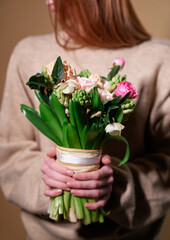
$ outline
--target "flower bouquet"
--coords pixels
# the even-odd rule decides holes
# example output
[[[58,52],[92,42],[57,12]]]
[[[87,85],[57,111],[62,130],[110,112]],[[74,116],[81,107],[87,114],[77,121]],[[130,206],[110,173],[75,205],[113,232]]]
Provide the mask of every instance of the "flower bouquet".
[[[40,113],[33,109],[23,104],[21,106],[21,111],[38,130],[57,144],[57,162],[62,165],[71,168],[74,172],[93,171],[100,167],[100,161],[103,147],[109,142],[114,140],[123,141],[126,145],[126,150],[125,155],[119,166],[127,162],[129,155],[129,148],[127,140],[121,136],[121,132],[124,127],[121,122],[127,119],[133,110],[135,105],[133,99],[139,95],[130,82],[126,81],[126,76],[118,74],[125,64],[124,59],[115,59],[111,70],[106,77],[100,76],[97,74],[92,74],[86,69],[77,74],[74,68],[60,57],[58,57],[56,61],[46,66],[42,66],[42,73],[38,73],[30,78],[27,84],[31,89],[34,89],[36,96],[40,103],[39,107]],[[93,222],[103,222],[105,213],[103,209],[89,210],[85,207],[85,202],[95,202],[97,199],[92,199],[74,196],[68,191],[63,191],[62,195],[51,198],[48,211],[50,218],[59,221],[61,214],[66,221],[75,222],[80,221],[87,225]]]

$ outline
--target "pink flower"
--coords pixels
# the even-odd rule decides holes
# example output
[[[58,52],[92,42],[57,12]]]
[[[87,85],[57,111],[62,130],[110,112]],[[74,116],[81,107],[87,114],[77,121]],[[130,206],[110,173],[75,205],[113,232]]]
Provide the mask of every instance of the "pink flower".
[[[113,66],[117,66],[117,65],[121,67],[122,69],[124,67],[125,63],[125,59],[121,58],[115,58],[113,62]]]
[[[105,89],[104,90],[99,88],[98,87],[98,92],[100,96],[102,103],[106,100],[110,100],[109,101],[113,99],[113,95],[108,91]]]
[[[131,92],[129,98],[136,98],[138,95],[138,93],[134,87],[130,82],[126,81],[123,81],[119,83],[115,92],[116,96],[117,96],[121,95],[122,99],[129,91]]]
[[[79,83],[81,87],[81,90],[86,90],[84,91],[90,92],[90,90],[96,86],[96,81],[92,79],[84,77],[79,77],[78,75],[77,80]]]
[[[56,10],[55,9],[54,0],[46,0],[46,5],[48,5],[49,9],[52,11]]]

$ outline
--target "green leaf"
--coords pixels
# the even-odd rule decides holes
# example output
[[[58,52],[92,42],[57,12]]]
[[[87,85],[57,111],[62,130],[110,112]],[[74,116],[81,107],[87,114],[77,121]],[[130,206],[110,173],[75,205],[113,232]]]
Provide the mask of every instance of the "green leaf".
[[[74,127],[69,123],[68,122],[67,129],[67,138],[69,145],[70,149],[71,148],[81,149],[80,141],[79,140],[79,136],[78,136],[76,128]]]
[[[112,136],[107,134],[104,140],[101,145],[101,149],[102,148],[107,144],[110,142],[115,141],[120,141],[125,143],[126,145],[126,151],[123,159],[119,164],[119,166],[121,166],[126,163],[129,159],[130,154],[130,150],[128,142],[124,137],[120,136]]]
[[[82,149],[85,149],[85,141],[88,129],[87,125],[85,125],[84,130],[83,128],[81,136],[82,138]]]
[[[119,72],[120,68],[120,66],[116,65],[118,66],[114,66],[107,76],[107,80],[106,78],[107,81],[111,81],[114,76]]]
[[[40,113],[42,118],[48,127],[59,140],[62,145],[63,134],[62,131],[62,128],[58,118],[56,117],[52,111],[49,106],[43,103],[41,103],[39,107],[40,109]]]
[[[73,102],[71,98],[69,101],[69,110],[70,120],[71,124],[75,127],[77,127],[76,124],[76,122],[74,113]]]
[[[36,96],[40,103],[44,103],[48,105],[49,105],[49,99],[47,95],[42,91],[41,92],[37,90],[34,91],[34,92]]]
[[[103,104],[104,110],[104,111],[108,112],[110,106],[116,106],[120,107],[129,97],[130,93],[129,91],[121,100],[121,95],[118,96],[112,100],[111,101],[105,100]]]
[[[94,138],[92,149],[95,149],[93,150],[98,149],[99,149],[102,141],[105,135],[105,132],[103,127],[100,127],[100,130],[99,128],[98,133],[95,139]]]
[[[49,97],[50,103],[50,105],[53,112],[55,116],[59,119],[61,126],[63,126],[64,121],[67,122],[68,122],[67,115],[65,114],[65,110],[64,105],[61,104],[58,99],[56,95],[54,94],[53,94]]]
[[[21,104],[21,110],[22,112],[31,123],[42,133],[53,141],[57,144],[59,145],[60,143],[58,139],[47,126],[44,122],[41,117],[37,111],[23,104]]]
[[[92,111],[94,112],[101,111],[103,110],[103,106],[100,96],[98,92],[97,87],[94,87],[92,90],[92,105],[91,103]]]
[[[106,116],[103,118],[105,120],[106,124],[110,123],[111,119],[111,118],[115,118],[116,111],[115,110],[119,109],[119,106],[113,105],[111,106],[109,106],[107,112]]]
[[[36,73],[38,74],[31,76],[29,80],[26,84],[27,85],[32,89],[35,89],[40,90],[41,87],[46,88],[49,86],[46,84],[46,80],[42,72],[40,75],[40,73]]]
[[[60,56],[59,56],[56,61],[51,75],[55,83],[59,80],[64,78],[64,67]]]
[[[130,91],[119,101],[119,105],[122,105],[129,97],[131,93]]]
[[[92,149],[94,142],[95,138],[96,138],[98,133],[98,129],[96,125],[97,124],[92,124],[92,125],[87,131],[85,138],[85,149]]]
[[[119,123],[121,123],[123,119],[123,110],[120,108],[119,108],[114,116],[115,121]]]
[[[63,127],[63,137],[62,144],[63,142],[63,147],[69,148],[70,146],[68,142],[67,135],[67,130],[68,122],[65,122],[64,120]]]
[[[74,102],[70,99],[69,102],[69,112],[71,125],[76,129],[77,134],[79,142],[81,145],[82,146],[84,140],[82,136],[80,136],[80,134],[82,135],[83,129],[85,125],[84,119],[84,115],[82,109],[82,107],[78,104],[80,103]],[[76,111],[78,110],[79,111],[78,116],[76,112]],[[81,124],[81,120],[82,122],[82,127]],[[80,128],[80,129],[77,128],[81,127]]]
[[[107,80],[107,78],[103,76],[100,76],[102,79]]]
[[[76,127],[79,137],[81,145],[82,147],[82,132],[86,124],[85,117],[82,107],[78,102],[72,102],[74,111],[74,118],[76,123]]]
[[[116,97],[112,100],[111,101],[107,100],[105,100],[103,104],[104,108],[106,108],[112,105],[118,105],[119,101],[120,103],[121,97],[122,96],[117,96],[119,97]]]

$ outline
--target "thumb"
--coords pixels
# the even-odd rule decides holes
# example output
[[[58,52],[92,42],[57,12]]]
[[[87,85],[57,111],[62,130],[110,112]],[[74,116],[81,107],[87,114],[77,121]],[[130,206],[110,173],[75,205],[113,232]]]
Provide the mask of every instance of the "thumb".
[[[101,160],[104,165],[108,165],[111,164],[111,159],[109,155],[105,155],[101,158],[103,159]]]
[[[56,156],[56,147],[52,146],[54,147],[52,147],[48,150],[47,155],[48,157],[53,158]]]

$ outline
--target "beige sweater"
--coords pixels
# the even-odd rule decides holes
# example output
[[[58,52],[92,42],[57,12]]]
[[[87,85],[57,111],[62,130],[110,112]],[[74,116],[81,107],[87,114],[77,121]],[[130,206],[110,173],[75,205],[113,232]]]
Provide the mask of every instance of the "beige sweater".
[[[0,127],[0,184],[6,198],[19,206],[22,210],[21,216],[30,240],[81,239],[124,239],[129,240],[144,239],[151,240],[157,238],[162,219],[170,205],[170,96],[170,48],[168,43],[158,40],[151,40],[134,47],[115,50],[86,48],[73,51],[66,51],[58,46],[55,41],[54,35],[30,37],[20,42],[16,47],[11,57],[9,64],[1,112]],[[127,61],[122,74],[126,73],[129,81],[133,83],[139,92],[135,111],[129,120],[123,133],[130,143],[131,155],[129,162],[121,168],[117,167],[124,150],[124,146],[113,142],[104,150],[113,156],[114,181],[112,194],[107,206],[111,211],[104,224],[93,224],[89,226],[83,226],[79,224],[61,224],[55,223],[43,217],[46,213],[49,199],[43,195],[45,185],[41,179],[40,168],[48,148],[54,144],[34,128],[30,122],[21,114],[20,107],[21,103],[37,108],[38,104],[33,92],[25,84],[30,76],[41,70],[41,66],[47,64],[56,59],[59,55],[73,65],[78,72],[83,69],[88,68],[91,72],[106,75],[115,57],[123,57]]]

